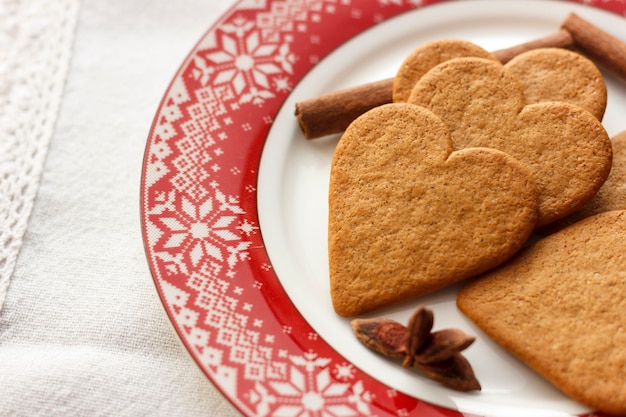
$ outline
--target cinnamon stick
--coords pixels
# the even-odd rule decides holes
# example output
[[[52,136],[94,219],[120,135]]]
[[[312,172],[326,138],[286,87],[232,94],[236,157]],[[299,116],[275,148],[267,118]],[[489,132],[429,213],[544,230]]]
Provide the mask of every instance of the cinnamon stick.
[[[569,31],[574,41],[574,46],[582,53],[619,77],[623,80],[626,80],[626,43],[618,39],[589,22],[581,18],[574,13],[570,13],[562,25],[562,28]]]
[[[297,103],[295,113],[305,138],[313,139],[337,133],[343,132],[352,121],[362,114],[375,107],[392,102],[392,94],[393,78],[383,80],[325,94]]]
[[[500,60],[501,64],[505,64],[511,60],[516,56],[528,51],[535,49],[551,47],[556,47],[570,49],[573,45],[573,40],[570,32],[564,29],[562,29],[553,34],[508,48],[491,52]]]
[[[392,102],[393,78],[387,79],[328,93],[295,104],[295,114],[306,139],[312,139],[343,132],[352,121],[365,112],[375,107]],[[506,63],[514,57],[526,51],[543,47],[556,47],[569,48],[574,44],[567,30],[561,30],[548,36],[508,48],[492,52],[502,63]]]

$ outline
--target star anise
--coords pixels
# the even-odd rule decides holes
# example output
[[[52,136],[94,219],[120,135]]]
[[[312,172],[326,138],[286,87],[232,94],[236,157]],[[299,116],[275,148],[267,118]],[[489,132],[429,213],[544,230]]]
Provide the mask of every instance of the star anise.
[[[472,344],[475,338],[458,329],[447,329],[431,332],[434,322],[433,312],[423,306],[419,306],[411,316],[407,326],[387,318],[365,318],[353,319],[350,324],[357,338],[369,348],[387,357],[402,359],[402,366],[406,368],[415,367],[425,376],[455,390],[463,391],[480,390],[481,386],[474,374],[472,367],[465,357],[460,352]]]

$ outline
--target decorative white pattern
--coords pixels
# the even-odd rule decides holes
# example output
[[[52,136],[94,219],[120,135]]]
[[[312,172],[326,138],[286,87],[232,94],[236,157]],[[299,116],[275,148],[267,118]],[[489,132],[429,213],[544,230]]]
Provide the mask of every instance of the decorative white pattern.
[[[7,0],[0,3],[0,310],[3,304],[33,205],[50,139],[56,122],[61,97],[68,68],[74,32],[78,14],[79,0]]]
[[[144,186],[149,192],[144,209],[146,234],[154,261],[163,280],[160,284],[161,292],[176,325],[184,332],[186,344],[209,375],[219,380],[223,389],[235,396],[234,385],[249,387],[247,397],[237,405],[255,415],[310,415],[347,416],[370,415],[371,395],[351,365],[310,353],[300,355],[275,347],[277,339],[301,334],[289,325],[273,328],[257,317],[262,306],[252,295],[264,289],[264,280],[255,279],[246,283],[244,264],[250,261],[254,251],[262,250],[256,217],[242,201],[247,193],[254,196],[256,173],[246,168],[251,161],[238,159],[238,150],[247,148],[243,138],[254,134],[251,124],[242,116],[254,110],[264,126],[269,127],[273,115],[260,112],[275,105],[291,90],[296,65],[304,61],[291,50],[297,33],[306,33],[308,24],[320,24],[326,14],[335,15],[338,1],[277,1],[270,4],[255,5],[256,15],[238,14],[225,21],[189,59],[182,80],[175,81],[156,119],[146,157]],[[227,190],[226,182],[242,183],[243,195]],[[318,341],[318,334],[307,329],[308,340]],[[269,262],[260,262],[260,271],[271,271]]]

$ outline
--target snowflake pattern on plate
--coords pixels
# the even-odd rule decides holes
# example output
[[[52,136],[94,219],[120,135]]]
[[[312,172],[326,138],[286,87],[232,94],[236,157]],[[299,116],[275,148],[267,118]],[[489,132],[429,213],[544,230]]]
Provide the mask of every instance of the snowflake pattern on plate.
[[[177,72],[157,111],[148,140],[142,171],[142,228],[149,265],[164,306],[183,343],[203,371],[238,409],[249,416],[406,416],[418,409],[422,416],[463,416],[397,392],[361,372],[322,341],[291,304],[273,271],[263,245],[256,210],[256,176],[263,144],[275,115],[293,87],[313,65],[342,43],[377,23],[407,11],[442,0],[241,0],[220,22],[208,30]],[[626,15],[625,0],[586,0],[581,1]],[[329,31],[328,26],[342,29]]]

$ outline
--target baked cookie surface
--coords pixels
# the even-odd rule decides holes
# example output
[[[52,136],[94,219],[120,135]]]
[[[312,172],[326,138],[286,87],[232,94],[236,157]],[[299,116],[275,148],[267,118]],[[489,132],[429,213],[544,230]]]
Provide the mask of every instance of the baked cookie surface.
[[[431,292],[490,269],[506,260],[522,246],[533,229],[537,218],[538,197],[534,181],[526,168],[514,158],[498,150],[486,148],[475,148],[453,151],[447,128],[438,117],[422,107],[398,103],[381,106],[366,113],[353,122],[340,139],[332,160],[329,193],[329,223],[328,236],[331,295],[335,311],[342,316],[354,316]]]
[[[578,52],[562,48],[544,47],[524,52],[507,60],[505,65],[510,72],[515,75],[520,83],[527,104],[555,101],[571,103],[585,109],[595,116],[598,120],[602,120],[607,104],[607,88],[601,72],[594,62]],[[471,42],[458,39],[442,39],[424,43],[415,49],[404,59],[394,77],[392,98],[394,102],[407,102],[415,85],[428,71],[447,60],[464,57],[476,57],[498,62],[498,52],[492,53]]]
[[[402,62],[393,80],[393,92],[392,94],[394,102],[406,102],[408,99],[414,86],[420,78],[432,68],[441,63],[454,58],[465,57],[480,57],[498,62],[497,58],[492,54],[481,47],[471,42],[457,39],[442,39],[428,42],[414,49]]]
[[[626,415],[626,313],[626,210],[603,213],[586,219],[543,239],[522,251],[502,266],[469,283],[458,293],[457,304],[459,309],[500,345],[554,384],[570,397],[597,410],[611,414]]]
[[[440,116],[450,131],[454,150],[470,147],[489,147],[504,151],[522,162],[531,172],[540,192],[539,227],[563,218],[579,209],[596,194],[608,176],[611,167],[612,149],[609,137],[599,120],[588,111],[578,106],[563,102],[546,102],[527,104],[520,80],[516,75],[497,62],[480,58],[469,57],[451,59],[436,66],[422,76],[413,89],[408,103],[425,107]]]
[[[579,53],[560,48],[541,48],[521,54],[505,64],[507,70],[513,73],[521,83],[525,98],[527,103],[534,103],[556,101],[574,104],[587,110],[599,120],[602,120],[607,104],[607,88],[601,73],[593,62]]]
[[[549,225],[539,231],[541,234],[549,234],[553,233],[587,217],[604,212],[614,210],[621,210],[626,209],[626,130],[612,137],[613,159],[611,170],[607,179],[594,197],[585,205],[579,210],[565,218]]]

